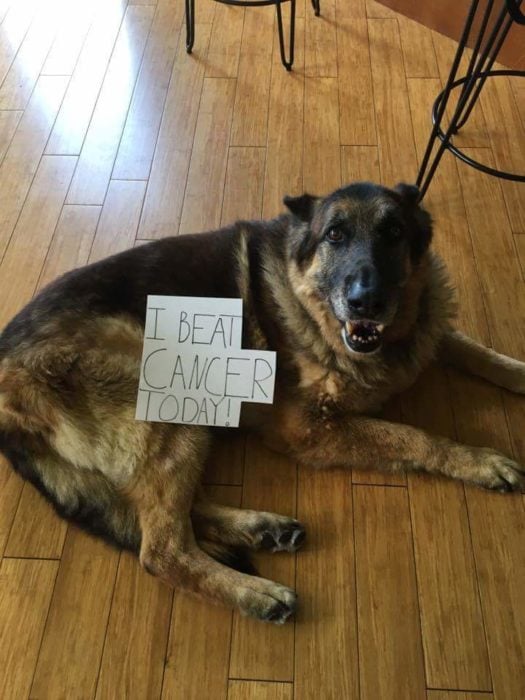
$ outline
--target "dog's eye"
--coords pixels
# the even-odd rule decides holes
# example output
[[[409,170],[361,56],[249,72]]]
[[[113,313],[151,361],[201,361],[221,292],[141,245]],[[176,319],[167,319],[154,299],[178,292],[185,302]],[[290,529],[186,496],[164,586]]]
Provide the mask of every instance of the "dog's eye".
[[[342,242],[344,238],[344,234],[341,229],[336,227],[337,228],[332,228],[327,231],[325,235],[328,240],[333,243],[338,243]]]

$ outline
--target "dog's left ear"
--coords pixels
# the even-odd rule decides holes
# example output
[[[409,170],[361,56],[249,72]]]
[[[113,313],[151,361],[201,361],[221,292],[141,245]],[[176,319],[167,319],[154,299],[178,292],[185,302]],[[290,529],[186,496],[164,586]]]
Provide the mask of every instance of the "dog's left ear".
[[[415,185],[411,185],[404,183],[398,183],[393,189],[400,197],[402,202],[406,205],[411,206],[416,206],[419,202],[420,197],[420,193],[419,188]]]
[[[310,222],[313,217],[316,203],[318,198],[312,195],[306,193],[302,195],[293,197],[289,196],[285,196],[283,200],[284,205],[287,207],[292,214],[302,221],[306,222]]]

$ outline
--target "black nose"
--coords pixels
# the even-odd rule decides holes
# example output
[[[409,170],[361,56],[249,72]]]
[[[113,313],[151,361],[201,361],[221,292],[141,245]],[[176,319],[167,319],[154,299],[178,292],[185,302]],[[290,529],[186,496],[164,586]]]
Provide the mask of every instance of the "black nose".
[[[362,318],[373,319],[383,312],[386,306],[385,300],[383,295],[375,280],[372,282],[371,278],[365,279],[361,277],[349,283],[347,289],[347,302],[351,313],[354,318]]]

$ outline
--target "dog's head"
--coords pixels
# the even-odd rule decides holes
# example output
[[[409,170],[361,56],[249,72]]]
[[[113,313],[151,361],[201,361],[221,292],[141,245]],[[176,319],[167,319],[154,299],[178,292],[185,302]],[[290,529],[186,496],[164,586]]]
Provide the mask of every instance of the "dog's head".
[[[327,307],[340,324],[342,340],[349,351],[363,355],[373,353],[381,347],[385,330],[394,323],[400,307],[403,291],[429,246],[432,234],[430,215],[418,205],[419,192],[415,186],[401,184],[392,189],[369,183],[355,183],[340,189],[322,199],[307,194],[297,197],[285,197],[284,203],[292,214],[290,234],[290,254],[297,274],[303,281],[307,280],[309,292]]]

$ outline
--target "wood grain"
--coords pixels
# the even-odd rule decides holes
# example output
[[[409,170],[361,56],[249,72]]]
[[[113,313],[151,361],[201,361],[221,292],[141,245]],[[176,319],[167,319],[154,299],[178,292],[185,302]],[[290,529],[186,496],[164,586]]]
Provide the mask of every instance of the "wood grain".
[[[41,77],[38,81],[30,101],[20,121],[0,168],[0,258],[3,257],[17,221],[32,181],[39,166],[43,151],[67,85],[67,78],[54,76],[52,77]]]
[[[354,144],[360,146],[377,144],[376,121],[374,102],[374,94],[371,88],[371,74],[370,53],[368,37],[368,24],[365,19],[345,19],[337,22],[337,37],[338,63],[341,76],[351,76],[351,79],[342,79],[338,80],[339,92],[340,126],[340,139],[342,144]]]
[[[76,65],[57,119],[46,147],[46,153],[79,155],[92,114],[122,20],[125,8],[124,3],[112,2],[99,5],[95,18],[90,29]]]
[[[240,56],[237,77],[237,84],[230,142],[234,146],[266,146],[271,72],[268,67],[271,60],[274,29],[274,7],[247,8],[245,10],[245,18],[240,50]]]
[[[425,678],[415,569],[413,555],[408,496],[404,489],[381,487],[354,486],[357,606],[359,631],[359,661],[361,698],[371,699],[421,698],[425,693]]]
[[[246,147],[230,147],[229,151],[225,185],[221,216],[221,225],[228,225],[240,219],[259,219],[261,215],[265,164],[266,154],[265,149]]]
[[[296,696],[305,700],[314,700],[321,697],[353,700],[359,698],[359,681],[354,548],[352,495],[349,472],[324,472],[299,468],[297,516],[307,528],[307,539],[305,547],[297,556],[296,588],[300,605],[297,617],[295,644],[295,680]]]
[[[229,678],[256,679],[278,681],[293,681],[294,645],[294,621],[282,626],[261,625],[256,621],[234,613]],[[255,510],[275,512],[282,515],[296,516],[296,466],[291,461],[264,448],[250,436],[246,445],[242,506]],[[286,553],[274,554],[264,553],[257,556],[256,565],[260,575],[293,588],[295,577],[295,556]]]
[[[205,59],[212,25],[196,25],[196,41],[193,53],[189,59],[181,42],[177,56],[166,101],[142,214],[139,233],[141,239],[159,238],[170,235],[174,235],[178,232],[201,94],[205,68]]]
[[[96,693],[96,698],[137,697],[160,697],[164,672],[164,663],[170,620],[173,592],[168,586],[150,575],[140,567],[137,557],[124,552],[120,558],[102,658]]]
[[[407,100],[406,81],[398,25],[395,20],[377,19],[368,21],[373,84],[381,175],[381,181],[389,187],[400,181],[413,182],[416,176],[416,162],[408,99]]]
[[[98,540],[92,538],[71,526],[68,531],[38,658],[30,696],[35,698],[90,697],[94,696],[119,559],[119,553]]]
[[[140,70],[120,141],[112,175],[113,179],[147,179],[149,175],[176,53],[183,16],[183,3],[173,0],[160,0],[150,30]]]
[[[196,127],[180,224],[179,233],[198,232],[219,227],[227,162],[231,123],[236,85],[234,79],[205,78],[202,93]],[[215,184],[212,192],[207,185],[208,178]]]
[[[43,264],[57,224],[76,163],[76,157],[66,156],[43,156],[30,189],[22,212],[14,230],[0,267],[0,273],[3,295],[3,301],[0,313],[0,325],[4,325],[22,306],[30,300],[35,290]],[[24,269],[23,284],[20,278],[20,269],[22,265]]]
[[[293,694],[293,688],[292,684],[286,683],[272,683],[260,681],[234,681],[229,681],[228,700],[292,700]]]
[[[153,16],[153,8],[146,6],[132,6],[127,10],[86,136],[67,200],[68,204],[103,204],[133,92]]]
[[[0,676],[0,694],[5,699],[28,697],[35,663],[37,657],[58,567],[58,562],[47,561],[14,559],[3,559],[0,565],[0,625],[2,630],[0,645],[0,666],[3,670]]]
[[[232,611],[225,608],[211,606],[207,603],[175,590],[168,646],[165,659],[165,668],[162,695],[166,700],[199,700],[204,697],[212,697],[217,700],[225,700],[228,694],[228,667],[230,651],[232,623]],[[222,486],[207,487],[208,496],[221,504],[240,507],[241,493],[240,487]],[[181,634],[181,630],[185,630],[185,634]]]

